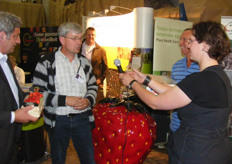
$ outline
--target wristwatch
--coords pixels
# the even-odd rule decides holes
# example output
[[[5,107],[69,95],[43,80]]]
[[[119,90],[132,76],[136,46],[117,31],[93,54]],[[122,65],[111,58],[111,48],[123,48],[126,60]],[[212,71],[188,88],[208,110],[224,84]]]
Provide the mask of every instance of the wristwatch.
[[[132,80],[129,84],[128,88],[131,89],[132,89],[132,85],[135,81],[136,83],[136,80]]]
[[[150,84],[151,78],[150,76],[146,76],[145,80],[143,82],[144,85],[147,86],[148,86],[149,82]]]

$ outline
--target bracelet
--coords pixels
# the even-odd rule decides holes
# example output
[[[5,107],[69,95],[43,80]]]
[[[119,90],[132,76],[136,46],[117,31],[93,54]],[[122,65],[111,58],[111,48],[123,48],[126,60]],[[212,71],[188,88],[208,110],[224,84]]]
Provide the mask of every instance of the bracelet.
[[[136,79],[132,80],[129,84],[128,88],[131,89],[132,89],[132,85],[134,82],[138,82],[135,80]]]
[[[143,82],[144,85],[148,86],[149,82],[150,84],[151,78],[150,76],[146,76],[145,80]]]

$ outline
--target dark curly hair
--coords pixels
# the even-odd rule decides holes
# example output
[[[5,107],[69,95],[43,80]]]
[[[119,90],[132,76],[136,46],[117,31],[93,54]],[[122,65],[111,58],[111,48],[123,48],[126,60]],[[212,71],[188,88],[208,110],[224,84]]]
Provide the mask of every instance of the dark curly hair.
[[[198,43],[202,43],[203,42],[207,43],[210,47],[208,51],[209,57],[210,57],[218,61],[219,62],[221,62],[223,58],[229,54],[231,50],[230,47],[230,41],[227,35],[224,30],[223,26],[219,23],[210,21],[206,22],[201,22],[194,25],[193,26],[193,34],[198,42]]]

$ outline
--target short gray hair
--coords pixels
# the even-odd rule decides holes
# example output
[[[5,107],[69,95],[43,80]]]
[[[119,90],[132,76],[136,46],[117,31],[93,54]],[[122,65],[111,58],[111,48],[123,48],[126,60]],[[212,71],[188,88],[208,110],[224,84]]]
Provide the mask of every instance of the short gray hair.
[[[72,31],[78,34],[82,33],[82,29],[80,25],[74,22],[67,22],[62,24],[61,24],[58,29],[58,36],[63,37],[64,37],[71,31]]]
[[[8,38],[9,38],[9,36],[13,33],[15,28],[20,28],[22,24],[22,22],[21,18],[11,13],[7,12],[2,12],[1,10],[0,15],[0,32],[3,31],[5,32]]]

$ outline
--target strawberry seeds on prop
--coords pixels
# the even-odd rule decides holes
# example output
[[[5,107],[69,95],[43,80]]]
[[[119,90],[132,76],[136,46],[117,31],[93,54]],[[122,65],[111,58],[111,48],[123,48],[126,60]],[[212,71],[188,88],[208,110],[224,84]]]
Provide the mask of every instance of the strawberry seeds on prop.
[[[127,101],[121,100],[117,98],[106,98],[94,107],[93,112],[95,118],[95,122],[96,128],[92,130],[95,156],[95,160],[97,164],[142,164],[151,150],[153,146],[156,139],[156,123],[150,115],[146,111],[143,105],[139,103],[134,103],[138,100],[132,101]]]

